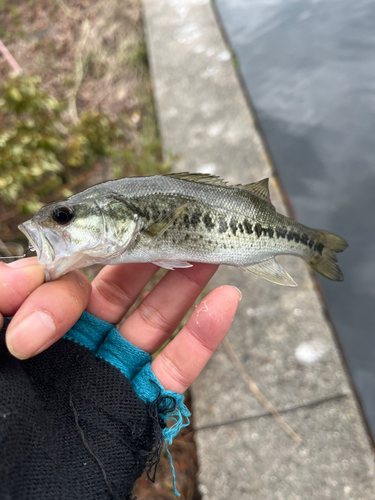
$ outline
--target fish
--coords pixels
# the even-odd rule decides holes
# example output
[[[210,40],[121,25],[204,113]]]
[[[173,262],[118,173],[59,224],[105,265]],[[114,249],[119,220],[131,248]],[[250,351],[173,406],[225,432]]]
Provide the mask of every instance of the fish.
[[[36,251],[38,261],[44,268],[46,281],[55,280],[67,272],[94,264],[153,263],[166,269],[189,268],[196,262],[235,266],[277,284],[287,286],[297,286],[292,277],[274,258],[279,255],[286,254],[302,258],[316,271],[330,280],[343,281],[343,275],[337,264],[336,253],[341,252],[347,247],[347,242],[340,237],[323,230],[309,228],[277,212],[271,201],[267,179],[244,185],[229,185],[216,175],[183,172],[160,175],[122,178],[95,185],[62,201],[44,206],[29,220],[18,226],[29,240],[29,248]]]

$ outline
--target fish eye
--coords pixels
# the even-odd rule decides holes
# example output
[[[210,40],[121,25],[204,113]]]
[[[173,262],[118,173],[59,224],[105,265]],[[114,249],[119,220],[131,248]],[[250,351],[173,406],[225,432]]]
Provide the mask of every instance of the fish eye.
[[[52,219],[57,223],[61,225],[64,225],[68,223],[73,219],[74,215],[74,211],[69,207],[65,206],[57,208],[53,211],[52,215]]]

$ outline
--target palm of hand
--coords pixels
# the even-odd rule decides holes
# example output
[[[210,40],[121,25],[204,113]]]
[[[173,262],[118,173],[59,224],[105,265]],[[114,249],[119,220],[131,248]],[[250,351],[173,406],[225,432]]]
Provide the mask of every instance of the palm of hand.
[[[14,316],[8,328],[6,340],[9,350],[20,359],[26,359],[46,349],[64,335],[78,319],[84,310],[112,324],[118,324],[133,304],[146,284],[156,272],[158,268],[152,264],[128,264],[105,267],[91,284],[80,271],[73,271],[53,282],[44,283],[44,271],[33,257],[10,265],[0,264],[0,327],[4,316]],[[214,290],[199,304],[177,336],[157,355],[152,364],[152,370],[165,389],[181,393],[191,385],[229,330],[240,298],[238,290],[229,286],[223,286]],[[187,312],[215,272],[218,266],[204,264],[194,264],[193,268],[175,270],[167,273],[154,289],[119,327],[121,335],[136,346],[151,354],[157,351],[173,333]]]

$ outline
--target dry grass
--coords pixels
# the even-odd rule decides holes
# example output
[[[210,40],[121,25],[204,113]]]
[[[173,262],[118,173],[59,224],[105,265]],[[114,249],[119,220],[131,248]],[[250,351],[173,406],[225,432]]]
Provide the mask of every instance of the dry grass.
[[[66,2],[62,0],[0,0],[0,33],[3,41],[26,75],[40,75],[43,89],[58,99],[69,103],[66,113],[66,119],[76,123],[83,113],[90,110],[106,113],[121,123],[121,130],[124,137],[123,152],[111,164],[104,158],[95,165],[89,174],[77,171],[77,181],[83,173],[82,182],[73,182],[69,188],[74,192],[114,177],[160,173],[169,168],[169,162],[162,158],[161,144],[157,128],[143,30],[140,4],[139,0],[77,0]],[[16,227],[22,220],[15,212],[0,208],[0,238],[5,241],[20,238]],[[10,75],[12,69],[4,57],[0,56],[0,86]],[[56,201],[50,197],[45,202]],[[61,192],[56,196],[61,199]]]

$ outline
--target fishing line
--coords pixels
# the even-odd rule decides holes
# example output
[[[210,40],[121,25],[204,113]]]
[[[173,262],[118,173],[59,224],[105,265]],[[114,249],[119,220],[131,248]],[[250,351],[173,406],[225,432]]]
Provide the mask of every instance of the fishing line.
[[[25,258],[27,256],[27,252],[30,250],[27,250],[23,255],[19,256],[2,256],[1,255],[0,260],[7,259],[16,259]]]
[[[8,259],[21,259],[27,257],[27,254],[32,251],[33,251],[30,247],[29,245],[26,251],[23,255],[1,256],[0,257],[0,261]]]

